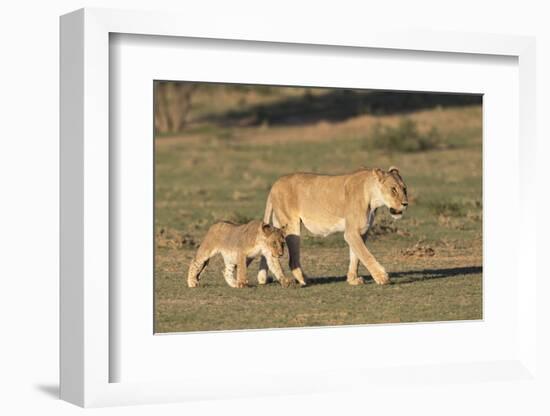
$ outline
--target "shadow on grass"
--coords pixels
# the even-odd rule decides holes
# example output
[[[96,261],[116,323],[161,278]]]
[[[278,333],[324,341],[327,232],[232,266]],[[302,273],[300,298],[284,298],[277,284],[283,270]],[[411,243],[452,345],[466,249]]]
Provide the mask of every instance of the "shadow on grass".
[[[482,273],[482,266],[468,266],[466,267],[461,267],[437,269],[423,269],[388,273],[391,279],[393,284],[406,284],[424,280],[447,278],[463,275],[469,275]],[[309,285],[327,284],[346,281],[346,276],[329,276],[325,277],[310,278]],[[374,283],[370,276],[364,276],[366,284]]]
[[[335,89],[324,94],[318,95],[307,94],[286,98],[272,103],[254,105],[242,110],[231,110],[222,114],[205,115],[201,120],[225,127],[238,126],[257,126],[266,123],[270,125],[301,125],[315,123],[323,120],[331,122],[340,121],[363,114],[383,115],[394,114],[400,114],[429,108],[481,104],[481,95],[470,94],[416,93],[407,92]]]

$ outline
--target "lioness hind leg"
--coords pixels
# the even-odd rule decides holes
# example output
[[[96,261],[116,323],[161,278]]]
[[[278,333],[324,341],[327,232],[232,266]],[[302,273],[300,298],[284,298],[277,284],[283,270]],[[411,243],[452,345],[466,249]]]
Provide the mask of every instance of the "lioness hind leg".
[[[300,258],[300,235],[299,224],[298,229],[294,228],[294,232],[291,231],[285,238],[289,253],[289,267],[295,279],[303,286],[307,285],[307,278],[303,272],[301,267]]]
[[[258,284],[263,285],[265,285],[268,281],[268,267],[266,259],[263,255],[260,259],[260,264],[258,274],[257,276]]]

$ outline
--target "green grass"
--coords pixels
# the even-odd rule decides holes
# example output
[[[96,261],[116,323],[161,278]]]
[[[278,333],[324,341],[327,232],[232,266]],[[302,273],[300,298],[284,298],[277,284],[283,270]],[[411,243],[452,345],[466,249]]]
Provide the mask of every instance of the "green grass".
[[[161,332],[400,322],[478,319],[482,318],[481,112],[469,106],[449,113],[439,110],[423,113],[421,121],[442,132],[453,144],[428,151],[387,153],[384,149],[365,147],[361,126],[355,135],[340,124],[331,125],[330,138],[304,140],[306,127],[193,128],[190,134],[174,138],[166,137],[156,138],[156,155],[155,222],[157,233],[155,268],[155,313],[156,331]],[[304,271],[313,279],[310,287],[284,289],[274,283],[256,287],[257,260],[249,267],[249,281],[255,286],[241,290],[229,288],[222,279],[222,259],[214,259],[205,271],[199,289],[188,289],[185,281],[188,263],[207,229],[215,221],[225,219],[243,222],[263,216],[265,200],[271,184],[280,175],[297,171],[344,173],[362,166],[387,168],[391,165],[398,166],[408,187],[410,206],[402,220],[392,221],[384,208],[375,222],[382,225],[367,243],[371,251],[390,274],[394,284],[382,287],[372,284],[367,271],[361,265],[360,272],[369,283],[359,287],[351,287],[344,281],[348,262],[348,249],[341,234],[316,239],[304,231],[302,242],[302,260]],[[448,119],[460,116],[470,124],[464,128],[450,128]],[[310,126],[308,131],[323,137],[323,126]],[[390,119],[381,117],[377,122],[390,124]],[[286,255],[282,267],[289,274]]]

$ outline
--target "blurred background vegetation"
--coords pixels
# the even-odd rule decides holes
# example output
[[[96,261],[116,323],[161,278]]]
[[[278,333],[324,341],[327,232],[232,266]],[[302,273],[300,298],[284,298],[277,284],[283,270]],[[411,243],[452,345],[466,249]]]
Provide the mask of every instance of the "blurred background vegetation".
[[[238,127],[307,125],[322,122],[341,122],[365,114],[377,115],[406,114],[424,109],[476,105],[481,105],[481,96],[463,94],[417,93],[344,89],[310,88],[229,84],[196,83],[167,81],[155,81],[155,135],[160,136],[191,132],[205,125],[221,128]],[[400,126],[403,135],[419,136],[414,123],[409,120]],[[431,131],[428,140],[434,140],[437,131]],[[385,131],[385,135],[396,135],[399,131]],[[411,150],[424,150],[423,144],[416,149],[412,145]],[[391,141],[398,141],[392,137]]]

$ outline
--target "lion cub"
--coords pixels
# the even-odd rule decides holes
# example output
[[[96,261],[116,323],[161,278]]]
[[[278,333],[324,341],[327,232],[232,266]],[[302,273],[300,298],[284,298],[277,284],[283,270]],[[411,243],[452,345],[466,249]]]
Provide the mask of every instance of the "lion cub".
[[[225,264],[224,278],[230,287],[237,288],[247,287],[247,267],[254,258],[261,255],[266,257],[268,267],[283,287],[288,287],[292,280],[285,277],[280,266],[279,259],[284,253],[284,236],[283,231],[259,220],[254,220],[246,224],[241,225],[225,221],[216,223],[210,227],[189,267],[188,276],[188,287],[195,287],[199,285],[200,274],[204,269],[210,258],[218,254],[222,254]],[[237,276],[235,280],[234,273],[236,268]]]

